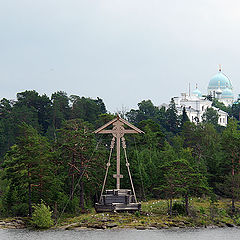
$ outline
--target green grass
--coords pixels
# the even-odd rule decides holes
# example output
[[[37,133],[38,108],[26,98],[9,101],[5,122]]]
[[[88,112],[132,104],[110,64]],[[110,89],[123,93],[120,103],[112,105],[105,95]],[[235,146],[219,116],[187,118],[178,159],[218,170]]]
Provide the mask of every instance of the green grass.
[[[223,224],[229,223],[233,224],[240,225],[240,214],[234,217],[231,216],[230,211],[231,202],[230,199],[222,199],[214,203],[211,203],[210,198],[190,198],[190,216],[176,214],[171,217],[168,214],[168,200],[151,200],[146,202],[142,202],[142,211],[135,213],[95,213],[93,209],[88,213],[82,214],[78,216],[64,216],[59,222],[59,226],[72,224],[74,223],[78,226],[85,226],[97,224],[100,225],[106,225],[112,222],[121,228],[131,227],[130,228],[145,226],[148,227],[166,228],[164,227],[202,227],[210,225],[223,226]],[[181,203],[183,199],[175,199],[173,202]],[[240,209],[240,202],[237,202],[235,207]]]

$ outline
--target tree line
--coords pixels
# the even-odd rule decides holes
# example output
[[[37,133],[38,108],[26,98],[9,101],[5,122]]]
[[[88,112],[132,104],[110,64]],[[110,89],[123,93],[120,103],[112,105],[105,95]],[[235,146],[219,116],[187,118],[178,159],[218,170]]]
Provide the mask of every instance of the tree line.
[[[32,205],[44,201],[57,215],[63,210],[70,213],[78,213],[84,211],[98,200],[104,176],[110,148],[111,136],[95,136],[92,131],[116,117],[113,113],[108,113],[102,98],[92,99],[74,95],[70,96],[60,91],[52,94],[51,98],[45,95],[40,95],[35,91],[26,91],[17,94],[17,101],[12,101],[4,98],[0,102],[0,158],[1,162],[0,177],[0,213],[5,216],[32,216]],[[185,203],[185,210],[188,215],[189,208],[189,197],[207,195],[213,198],[217,196],[228,197],[232,199],[232,213],[236,211],[235,202],[239,197],[240,132],[238,122],[240,104],[236,103],[231,107],[227,108],[215,100],[213,104],[230,113],[227,127],[222,127],[217,124],[217,112],[209,108],[203,118],[203,122],[196,124],[189,122],[185,109],[179,117],[173,99],[168,108],[155,106],[150,100],[144,100],[138,104],[138,109],[132,109],[127,112],[119,112],[121,116],[144,131],[144,135],[126,135],[128,156],[136,192],[138,199],[143,200],[154,198],[165,198],[169,200],[169,212],[172,213],[172,199],[182,197]],[[107,181],[107,189],[115,188],[115,180],[111,177],[116,171],[113,159]],[[124,176],[122,183],[123,188],[130,188],[126,166],[122,164],[122,172]]]

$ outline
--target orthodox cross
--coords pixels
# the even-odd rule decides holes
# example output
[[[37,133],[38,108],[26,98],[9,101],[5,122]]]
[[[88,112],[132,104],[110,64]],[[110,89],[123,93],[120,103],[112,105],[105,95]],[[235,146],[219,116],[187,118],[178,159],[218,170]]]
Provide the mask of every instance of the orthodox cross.
[[[126,156],[126,145],[125,141],[124,134],[137,133],[144,133],[144,132],[118,116],[118,117],[107,123],[95,131],[94,132],[94,133],[103,134],[112,134],[113,138],[111,144],[111,151],[114,147],[115,142],[116,140],[117,158],[117,173],[112,176],[117,179],[116,188],[116,189],[120,189],[120,179],[124,177],[120,173],[120,155],[121,139],[122,141],[122,146],[124,150],[125,154],[125,158]],[[105,129],[110,126],[113,125],[113,129]],[[127,164],[126,162],[126,164],[129,170],[129,164],[126,157]],[[125,125],[130,128],[125,130],[124,126]],[[111,165],[108,162],[109,166],[108,167]]]
[[[222,70],[222,67],[220,63],[219,65],[219,72],[223,71]]]

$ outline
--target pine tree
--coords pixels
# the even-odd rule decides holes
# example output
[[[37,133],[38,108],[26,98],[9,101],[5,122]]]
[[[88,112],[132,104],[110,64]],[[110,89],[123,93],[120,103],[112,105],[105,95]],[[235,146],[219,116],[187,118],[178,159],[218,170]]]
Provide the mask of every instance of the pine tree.
[[[185,122],[190,121],[187,115],[186,109],[187,108],[183,107],[183,111],[181,116],[180,119],[180,124],[181,128],[182,128]]]
[[[172,201],[174,197],[182,196],[185,200],[185,209],[187,216],[189,213],[189,197],[203,193],[209,191],[208,184],[206,179],[198,170],[191,161],[192,157],[190,152],[186,149],[182,149],[178,155],[170,145],[166,144],[165,149],[162,153],[163,161],[162,167],[161,165],[160,170],[163,176],[160,182],[160,186],[158,188],[169,200],[169,212],[172,216]],[[178,157],[186,157],[184,158],[180,158]]]
[[[95,143],[92,132],[91,127],[88,123],[80,119],[75,119],[73,120],[65,121],[62,128],[58,132],[58,150],[61,158],[66,169],[68,169],[68,179],[70,183],[69,190],[69,196],[72,201],[74,197],[76,185],[78,181],[80,186],[79,201],[80,201],[79,205],[82,211],[85,207],[84,192],[85,194],[85,187],[84,183],[86,175],[89,173],[88,171],[92,158],[92,154],[94,149]]]
[[[166,111],[167,130],[175,134],[179,131],[179,125],[180,127],[179,118],[177,112],[177,111],[173,97],[170,102],[169,107]]]
[[[230,119],[226,128],[223,132],[222,137],[222,139],[221,143],[224,154],[224,162],[223,162],[221,167],[226,171],[227,169],[226,176],[229,176],[230,172],[231,173],[231,177],[226,177],[225,182],[229,187],[227,188],[231,189],[232,207],[232,211],[234,214],[235,210],[235,201],[239,192],[238,187],[240,183],[238,182],[239,180],[240,166],[239,158],[240,160],[240,131],[238,128],[237,121],[232,119]]]
[[[202,118],[204,123],[210,123],[214,125],[214,126],[218,126],[218,120],[219,116],[217,110],[215,110],[212,108],[208,108],[204,114],[203,114]]]
[[[6,154],[3,166],[4,174],[4,178],[8,180],[9,187],[7,195],[15,192],[23,205],[21,210],[18,200],[13,198],[9,195],[9,199],[7,205],[10,207],[9,210],[16,214],[26,214],[26,209],[24,206],[28,205],[28,215],[32,216],[32,204],[37,203],[42,199],[49,203],[56,201],[56,193],[59,189],[60,185],[56,178],[54,171],[56,167],[53,161],[53,154],[51,151],[50,146],[46,138],[40,136],[34,128],[26,124],[22,124],[20,128],[21,132],[21,136],[17,140],[16,145],[12,146],[11,150]]]

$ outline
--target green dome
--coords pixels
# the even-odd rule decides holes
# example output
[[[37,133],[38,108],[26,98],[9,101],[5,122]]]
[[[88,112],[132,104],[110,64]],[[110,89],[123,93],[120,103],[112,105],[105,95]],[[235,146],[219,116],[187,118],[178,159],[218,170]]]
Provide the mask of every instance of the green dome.
[[[210,90],[218,89],[219,86],[222,90],[224,89],[228,87],[228,88],[232,89],[232,85],[231,82],[227,76],[220,71],[218,73],[211,78],[209,83],[208,88]]]
[[[197,97],[202,97],[202,93],[196,88],[192,93],[195,95],[199,96]]]
[[[232,90],[228,88],[226,88],[222,93],[222,98],[233,98],[234,96]]]

